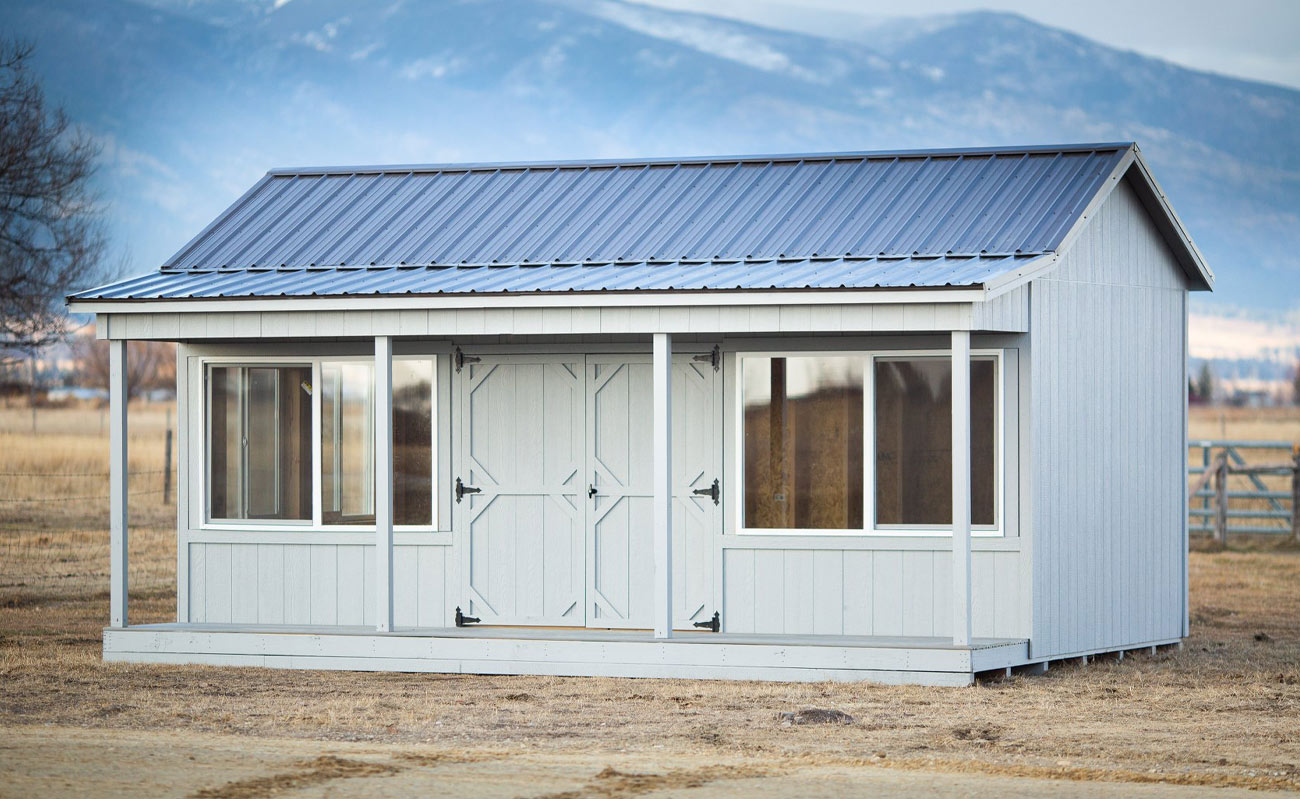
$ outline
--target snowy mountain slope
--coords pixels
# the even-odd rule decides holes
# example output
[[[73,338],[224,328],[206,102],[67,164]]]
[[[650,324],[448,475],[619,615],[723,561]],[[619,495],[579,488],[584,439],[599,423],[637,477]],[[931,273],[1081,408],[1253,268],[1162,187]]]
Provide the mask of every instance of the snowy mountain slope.
[[[1011,15],[979,13],[867,24],[836,40],[609,0],[490,0],[361,4],[340,0],[98,0],[0,0],[0,30],[35,40],[49,91],[105,141],[105,183],[118,236],[129,248],[136,272],[153,268],[271,166],[311,163],[414,162],[824,150],[1136,139],[1221,279],[1213,302],[1282,310],[1300,301],[1300,92],[1200,73],[1109,47]]]

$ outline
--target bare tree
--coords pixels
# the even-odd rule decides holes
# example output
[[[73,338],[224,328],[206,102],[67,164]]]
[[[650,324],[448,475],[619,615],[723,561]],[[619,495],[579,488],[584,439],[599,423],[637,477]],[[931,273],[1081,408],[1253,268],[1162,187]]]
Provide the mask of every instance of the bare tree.
[[[175,388],[176,373],[175,368],[175,344],[164,342],[133,341],[128,343],[127,359],[127,378],[129,397],[136,397],[156,388]],[[71,343],[71,353],[76,365],[77,376],[79,385],[92,388],[109,388],[109,356],[107,342],[95,339],[93,335],[78,335]]]
[[[29,353],[64,336],[67,322],[63,299],[65,292],[89,283],[102,276],[106,241],[91,180],[99,148],[87,133],[71,124],[61,109],[48,108],[42,89],[31,71],[32,46],[24,43],[0,40],[0,360]]]

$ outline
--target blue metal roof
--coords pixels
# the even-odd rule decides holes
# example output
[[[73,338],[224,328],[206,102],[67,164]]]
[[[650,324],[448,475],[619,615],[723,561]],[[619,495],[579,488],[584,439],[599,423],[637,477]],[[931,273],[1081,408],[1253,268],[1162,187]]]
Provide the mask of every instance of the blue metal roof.
[[[900,286],[937,287],[978,285],[1034,258],[1024,255],[989,257],[912,257],[906,258],[769,260],[738,262],[696,262],[438,267],[372,267],[354,268],[201,270],[159,272],[123,281],[106,288],[77,295],[73,299],[187,299],[233,297],[288,297],[523,292],[565,292],[682,290],[879,288]]]
[[[844,288],[978,285],[1013,268],[1025,258],[1053,252],[1132,145],[1122,143],[1074,146],[653,160],[273,170],[157,272],[76,295],[74,300],[546,291],[616,291],[669,289]]]

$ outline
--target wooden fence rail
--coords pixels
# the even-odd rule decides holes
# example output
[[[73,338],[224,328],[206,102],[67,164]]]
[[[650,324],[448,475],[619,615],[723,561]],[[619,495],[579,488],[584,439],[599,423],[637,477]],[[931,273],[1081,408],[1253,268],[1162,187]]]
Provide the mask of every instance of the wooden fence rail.
[[[1300,544],[1300,444],[1276,441],[1199,440],[1190,442],[1191,449],[1201,449],[1201,465],[1189,467],[1189,476],[1193,481],[1189,490],[1191,531],[1210,532],[1217,542],[1226,543],[1228,534],[1287,534]],[[1282,450],[1288,460],[1248,464],[1241,450],[1260,452]],[[1251,484],[1247,490],[1230,490],[1229,481],[1233,475],[1244,477]],[[1280,477],[1271,488],[1264,477]],[[1250,520],[1249,524],[1230,524],[1233,519]],[[1236,509],[1231,507],[1232,500],[1238,500]],[[1288,483],[1285,488],[1277,483]]]

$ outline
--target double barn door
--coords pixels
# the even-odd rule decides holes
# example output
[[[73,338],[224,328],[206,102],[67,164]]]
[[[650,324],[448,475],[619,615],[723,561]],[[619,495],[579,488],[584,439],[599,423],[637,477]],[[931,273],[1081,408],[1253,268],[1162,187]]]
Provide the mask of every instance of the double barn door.
[[[653,627],[652,379],[650,355],[488,356],[465,364],[456,376],[454,473],[460,482],[452,515],[461,557],[461,592],[466,613],[490,624],[646,628]],[[682,628],[713,615],[714,535],[722,519],[713,481],[721,478],[721,382],[712,364],[683,354],[674,358],[672,379],[674,624]]]

